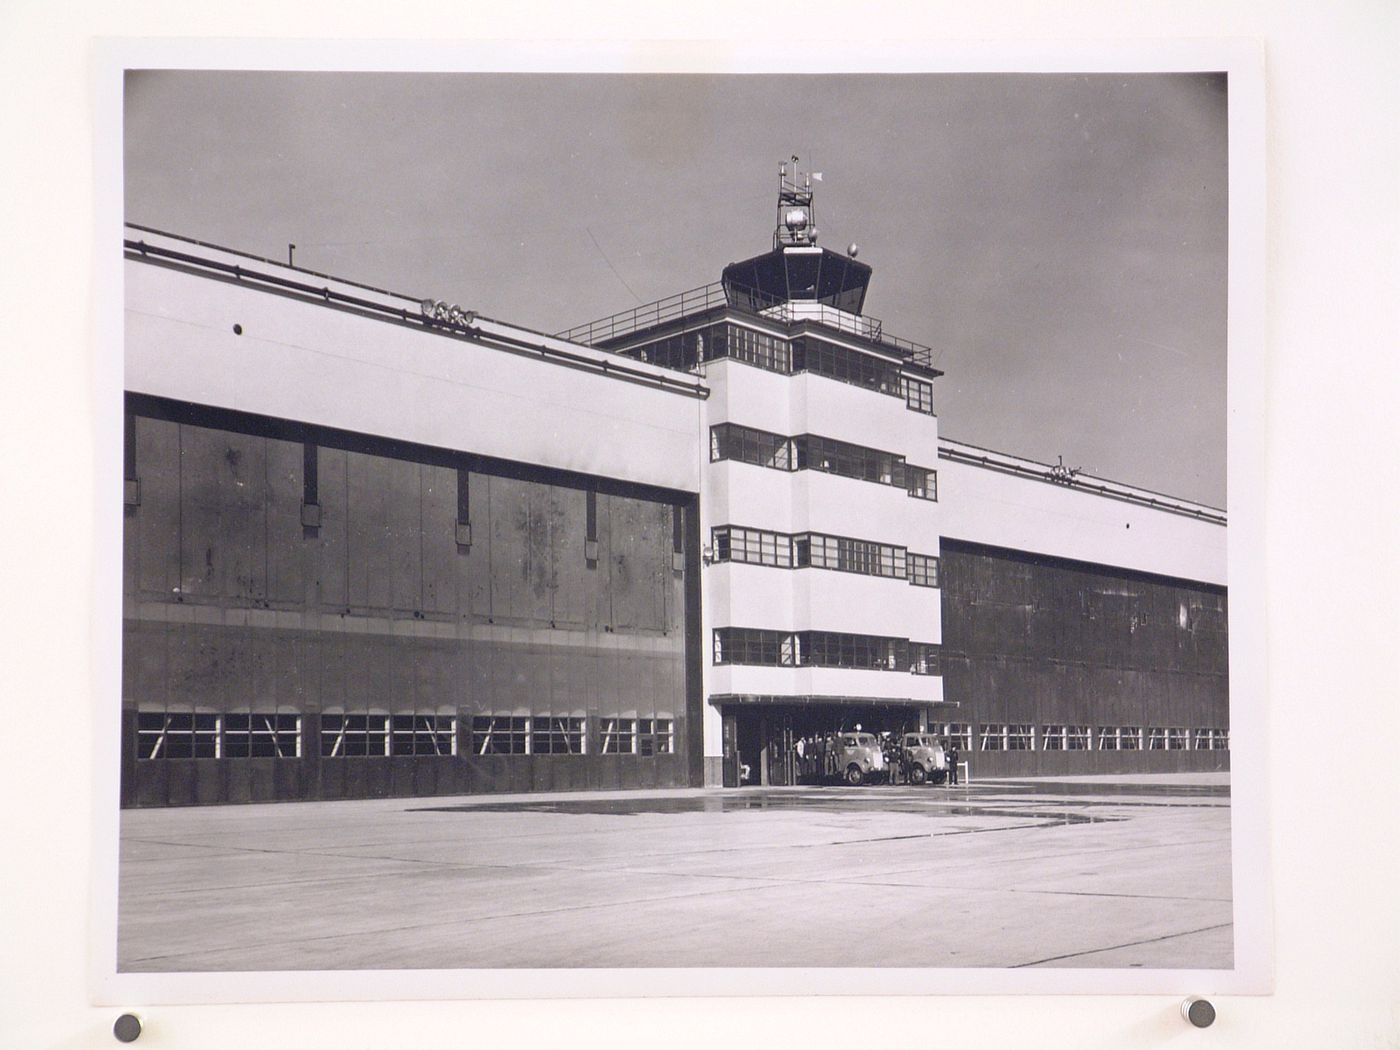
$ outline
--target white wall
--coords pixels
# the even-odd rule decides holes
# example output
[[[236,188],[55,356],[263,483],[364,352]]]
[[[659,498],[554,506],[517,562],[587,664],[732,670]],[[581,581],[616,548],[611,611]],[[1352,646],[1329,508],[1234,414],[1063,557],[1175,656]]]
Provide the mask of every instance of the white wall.
[[[943,700],[942,677],[885,671],[816,667],[796,668],[725,665],[713,668],[710,694],[859,697],[932,703]]]
[[[786,436],[812,433],[901,455],[919,466],[937,469],[937,417],[910,411],[901,399],[813,374],[786,376],[723,358],[705,366],[705,380],[711,391],[701,432],[703,541],[709,544],[711,525],[731,524],[791,534],[810,531],[903,546],[926,556],[939,554],[941,503],[909,497],[906,489],[809,470],[788,472],[735,461],[709,462],[709,426],[726,421]],[[826,668],[714,667],[710,650],[713,627],[729,626],[794,631],[810,629],[908,638],[922,642],[941,642],[941,591],[883,578],[819,569],[789,569],[720,562],[704,569],[704,696],[734,693],[787,696],[832,695],[941,701],[942,677]],[[722,754],[721,721],[718,710],[707,702],[704,717],[705,755],[712,757]]]
[[[1226,584],[1226,527],[1032,478],[1026,478],[960,462],[938,460],[942,537],[1137,570],[1213,584]]]
[[[131,391],[614,478],[689,491],[700,488],[693,429],[704,402],[698,398],[427,331],[381,321],[239,285],[130,260],[126,264],[126,388]],[[660,373],[638,362],[636,369]],[[506,327],[487,322],[493,332]]]
[[[815,568],[784,569],[740,563],[717,563],[706,568],[706,595],[711,602],[716,624],[788,631],[816,630],[901,637],[933,643],[941,638],[941,592],[935,588],[911,586],[907,581]]]

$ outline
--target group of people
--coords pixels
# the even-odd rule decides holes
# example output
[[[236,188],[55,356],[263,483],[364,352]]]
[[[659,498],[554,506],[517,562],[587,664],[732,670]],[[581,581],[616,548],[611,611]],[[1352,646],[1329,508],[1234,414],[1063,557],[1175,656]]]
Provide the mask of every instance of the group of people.
[[[838,733],[828,732],[824,734],[812,734],[799,738],[794,745],[797,763],[797,774],[800,779],[817,780],[834,778],[839,775],[838,762]]]
[[[807,735],[798,739],[794,746],[797,779],[817,782],[839,778],[842,774],[840,732],[827,732]],[[902,734],[895,732],[883,732],[878,737],[883,755],[889,784],[908,783],[910,765],[908,751],[902,746]],[[956,742],[941,738],[940,743],[945,755],[946,784],[958,785],[958,765],[960,757]]]

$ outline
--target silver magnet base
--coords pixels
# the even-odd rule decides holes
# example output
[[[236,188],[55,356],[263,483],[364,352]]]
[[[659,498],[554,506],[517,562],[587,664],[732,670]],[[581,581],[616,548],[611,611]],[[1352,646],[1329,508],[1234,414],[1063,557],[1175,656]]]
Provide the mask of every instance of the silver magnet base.
[[[1189,997],[1183,1001],[1181,1008],[1183,1018],[1196,1028],[1207,1028],[1213,1023],[1216,1017],[1215,1009],[1209,1000],[1197,997]]]

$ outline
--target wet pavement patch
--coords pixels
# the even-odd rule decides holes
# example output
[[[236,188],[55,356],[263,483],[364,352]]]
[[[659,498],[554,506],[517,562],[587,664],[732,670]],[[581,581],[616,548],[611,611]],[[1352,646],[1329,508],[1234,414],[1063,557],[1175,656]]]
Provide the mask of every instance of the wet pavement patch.
[[[880,794],[873,792],[837,795],[817,792],[797,793],[787,791],[778,793],[661,797],[543,799],[506,802],[474,802],[459,805],[412,807],[409,812],[470,813],[535,813],[565,815],[626,816],[785,810],[859,814],[873,812],[921,816],[930,818],[977,817],[1027,821],[1043,824],[1081,824],[1116,821],[1124,818],[1086,811],[1133,804],[1070,800],[1055,803],[1040,799],[1023,809],[1004,797],[989,800],[985,806],[961,797],[944,797],[933,791],[923,797],[906,794]]]
[[[1151,796],[1230,797],[1230,784],[1114,783],[1102,783],[1071,781],[1056,782],[1036,781],[997,781],[987,786],[1008,793],[1047,795],[1096,796]]]

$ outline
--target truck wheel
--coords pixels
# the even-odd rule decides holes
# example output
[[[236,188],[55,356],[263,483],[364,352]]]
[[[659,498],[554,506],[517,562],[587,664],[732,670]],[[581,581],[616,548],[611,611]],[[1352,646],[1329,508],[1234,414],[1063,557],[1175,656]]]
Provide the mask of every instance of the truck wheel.
[[[909,772],[909,780],[911,784],[919,785],[925,783],[927,776],[926,772],[923,766],[917,764],[912,766]]]
[[[864,781],[864,775],[861,769],[853,763],[846,771],[845,779],[847,784],[851,786],[860,786]]]

